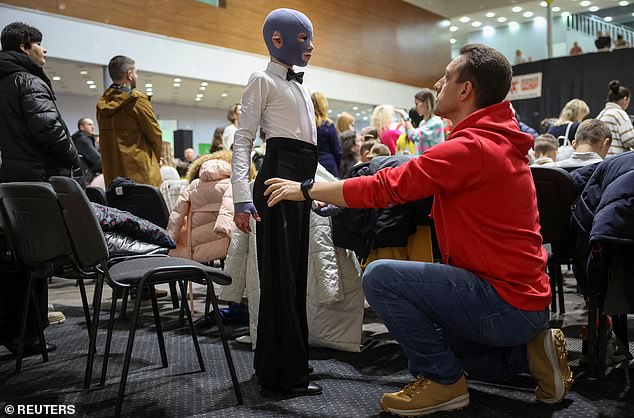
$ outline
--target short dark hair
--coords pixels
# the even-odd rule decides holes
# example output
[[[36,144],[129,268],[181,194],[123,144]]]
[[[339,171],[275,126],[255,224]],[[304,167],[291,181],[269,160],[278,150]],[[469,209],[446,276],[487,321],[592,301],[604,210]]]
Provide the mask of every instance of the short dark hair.
[[[83,117],[78,121],[77,126],[79,130],[83,124],[84,126],[85,121],[91,119],[88,117]]]
[[[630,97],[630,90],[626,87],[621,84],[619,80],[612,80],[609,84],[609,90],[607,98],[607,102],[617,102],[625,97]]]
[[[20,52],[20,46],[23,45],[28,49],[31,47],[32,43],[37,43],[42,41],[42,33],[36,28],[21,22],[15,22],[6,26],[2,31],[0,38],[1,45],[3,51],[16,51]]]
[[[475,103],[478,108],[483,108],[503,101],[507,95],[510,88],[512,76],[512,69],[508,60],[498,51],[493,48],[480,44],[467,44],[460,49],[460,54],[463,58],[462,67],[459,69],[458,80],[460,82],[470,81],[473,85],[476,99]]]
[[[608,138],[612,138],[611,131],[606,123],[597,119],[587,119],[578,126],[575,136],[576,144],[595,144]]]
[[[112,58],[108,64],[108,68],[109,74],[112,80],[116,82],[122,80],[126,76],[128,71],[134,69],[135,65],[135,61],[128,57],[121,55],[119,55]]]

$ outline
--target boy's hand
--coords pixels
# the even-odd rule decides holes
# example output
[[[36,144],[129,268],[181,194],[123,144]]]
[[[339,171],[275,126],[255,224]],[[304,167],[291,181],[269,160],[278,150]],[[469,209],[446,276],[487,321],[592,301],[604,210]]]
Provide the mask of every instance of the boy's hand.
[[[242,202],[238,203],[234,203],[234,222],[241,231],[245,233],[251,233],[250,222],[251,215],[258,223],[261,219],[259,216],[255,207],[252,202]]]

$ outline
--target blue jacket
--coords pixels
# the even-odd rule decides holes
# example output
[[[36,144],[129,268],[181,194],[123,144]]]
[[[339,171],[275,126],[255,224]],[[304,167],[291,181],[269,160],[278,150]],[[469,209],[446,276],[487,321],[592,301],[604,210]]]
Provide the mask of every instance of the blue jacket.
[[[634,152],[630,151],[610,158],[599,164],[590,178],[581,195],[577,199],[573,208],[573,227],[576,231],[577,250],[579,257],[579,265],[575,272],[581,288],[587,294],[591,294],[599,290],[598,285],[593,279],[596,263],[596,247],[591,251],[593,244],[599,243],[603,246],[622,247],[632,246],[626,250],[630,253],[634,248]],[[631,277],[634,272],[634,257],[624,257],[624,272]],[[625,282],[627,296],[630,301],[634,301],[634,279],[631,278]]]

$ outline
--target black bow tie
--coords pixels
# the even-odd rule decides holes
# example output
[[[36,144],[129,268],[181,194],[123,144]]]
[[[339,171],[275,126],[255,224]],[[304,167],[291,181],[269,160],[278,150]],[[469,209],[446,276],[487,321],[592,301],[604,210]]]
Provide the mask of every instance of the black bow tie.
[[[295,80],[300,84],[304,83],[303,82],[303,78],[304,72],[299,72],[297,73],[293,71],[293,70],[289,68],[287,72],[286,79],[288,81]]]

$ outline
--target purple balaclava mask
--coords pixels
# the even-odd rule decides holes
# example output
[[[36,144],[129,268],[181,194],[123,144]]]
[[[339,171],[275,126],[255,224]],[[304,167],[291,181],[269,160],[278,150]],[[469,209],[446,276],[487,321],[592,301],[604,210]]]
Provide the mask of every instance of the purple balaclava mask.
[[[285,64],[303,67],[308,64],[302,58],[302,54],[308,52],[310,43],[313,38],[313,27],[311,21],[302,13],[292,9],[281,8],[273,11],[266,17],[262,30],[264,39],[270,55]],[[272,37],[275,31],[279,32],[283,42],[282,47],[278,50],[273,44]],[[307,36],[306,41],[302,42],[298,40],[298,35],[304,32]]]

